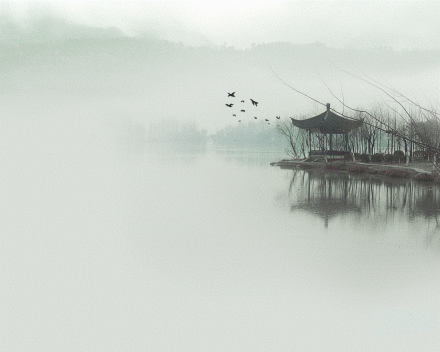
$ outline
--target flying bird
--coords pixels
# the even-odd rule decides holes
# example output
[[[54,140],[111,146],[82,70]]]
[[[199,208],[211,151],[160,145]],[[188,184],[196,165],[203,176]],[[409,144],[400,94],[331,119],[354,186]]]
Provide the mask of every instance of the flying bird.
[[[236,117],[236,114],[233,114],[234,117]]]
[[[246,101],[242,100],[241,99],[241,103],[244,103]]]
[[[229,93],[228,91],[228,97],[235,97],[235,92]]]
[[[276,116],[277,119],[280,119],[280,116]]]
[[[234,105],[232,104],[225,104],[226,106],[231,107]]]
[[[238,121],[241,122],[241,120]]]
[[[257,117],[254,117],[254,119],[257,119]]]
[[[268,122],[270,120],[266,119],[264,120]]]
[[[257,106],[258,102],[257,102],[252,99],[250,99],[253,105]]]
[[[245,110],[241,110],[241,112],[245,112]]]

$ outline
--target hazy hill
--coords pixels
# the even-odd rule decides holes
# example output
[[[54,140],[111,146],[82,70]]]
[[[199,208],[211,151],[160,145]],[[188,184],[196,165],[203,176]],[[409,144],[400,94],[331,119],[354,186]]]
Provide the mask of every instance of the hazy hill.
[[[16,21],[6,12],[0,14],[0,43],[16,45],[27,43],[51,43],[63,41],[67,39],[93,39],[116,38],[125,36],[123,32],[116,28],[102,28],[79,25],[61,18],[49,15],[35,16],[25,23],[20,23]]]
[[[405,94],[437,103],[439,94],[439,50],[427,51],[395,51],[385,47],[374,50],[335,49],[320,43],[301,45],[290,43],[269,43],[242,50],[231,47],[188,47],[181,44],[146,37],[131,38],[116,29],[89,28],[51,19],[30,29],[22,29],[12,23],[2,23],[0,27],[0,92],[4,102],[0,112],[3,116],[32,113],[34,117],[52,114],[68,114],[78,118],[85,114],[113,119],[128,119],[146,124],[165,118],[194,122],[211,133],[228,125],[238,125],[238,118],[233,117],[234,112],[245,122],[253,121],[254,116],[271,119],[278,115],[284,117],[320,111],[324,108],[309,99],[295,92],[277,79],[271,69],[289,84],[323,102],[330,102],[333,107],[342,107],[325,85],[349,105],[366,107],[384,98],[380,91],[343,72],[339,68],[385,82]],[[250,105],[250,97],[260,102],[258,107]],[[236,98],[227,98],[227,92],[236,91]],[[235,106],[229,110],[224,104],[232,102]]]

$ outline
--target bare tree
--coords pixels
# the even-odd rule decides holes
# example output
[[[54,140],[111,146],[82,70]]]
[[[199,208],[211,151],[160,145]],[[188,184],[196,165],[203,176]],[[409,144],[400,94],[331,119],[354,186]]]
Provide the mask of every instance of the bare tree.
[[[284,136],[287,141],[289,146],[286,150],[286,152],[289,156],[296,157],[301,157],[301,154],[305,159],[308,148],[308,144],[307,131],[300,129],[296,127],[291,123],[290,119],[283,119],[277,126],[277,130],[280,134]]]

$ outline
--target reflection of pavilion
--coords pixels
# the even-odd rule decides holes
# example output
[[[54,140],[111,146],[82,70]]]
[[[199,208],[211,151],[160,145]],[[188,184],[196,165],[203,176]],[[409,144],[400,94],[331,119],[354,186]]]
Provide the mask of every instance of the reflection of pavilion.
[[[317,174],[309,173],[307,179],[303,179],[303,184],[302,191],[297,203],[291,205],[291,211],[298,210],[304,210],[315,214],[324,219],[325,227],[328,227],[329,219],[341,214],[350,212],[361,213],[361,207],[348,196],[349,182],[349,178],[341,178],[337,181],[320,173]]]
[[[361,213],[361,208],[353,204],[349,204],[342,200],[325,199],[327,200],[311,200],[306,202],[302,202],[291,206],[291,211],[298,210],[304,210],[315,214],[324,219],[324,224],[327,229],[329,220],[330,219],[342,213],[354,212]]]
[[[375,220],[379,219],[386,220],[392,218],[398,214],[411,220],[416,218],[435,219],[440,216],[440,187],[427,187],[410,181],[400,182],[385,182],[379,179],[361,178],[345,174],[298,170],[294,170],[288,193],[291,211],[302,210],[317,215],[324,220],[325,227],[328,227],[329,221],[334,218],[343,214],[362,214],[367,216],[372,215]]]

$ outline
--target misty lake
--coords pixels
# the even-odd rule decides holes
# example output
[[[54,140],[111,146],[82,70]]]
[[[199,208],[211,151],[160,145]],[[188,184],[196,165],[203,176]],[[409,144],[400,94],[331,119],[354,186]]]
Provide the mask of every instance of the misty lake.
[[[440,187],[408,181],[382,180],[342,174],[283,169],[269,165],[285,157],[286,138],[277,127],[293,127],[293,121],[322,114],[327,103],[335,113],[363,121],[369,127],[356,135],[355,144],[373,153],[406,149],[407,141],[437,146],[440,140],[431,126],[437,126],[440,94],[439,1],[348,2],[284,1],[246,2],[112,1],[0,1],[0,352],[241,351],[440,351]],[[306,143],[298,130],[291,141],[299,151]],[[253,147],[221,146],[232,142]]]
[[[1,351],[24,350],[43,351],[342,351],[438,350],[440,343],[440,188],[431,185],[366,179],[345,175],[282,169],[269,164],[286,156],[282,151],[251,148],[154,144],[135,151],[92,146],[88,149],[70,145],[62,149],[62,136],[49,135],[44,143],[37,143],[41,135],[29,128],[28,135],[35,138],[24,146],[15,143],[2,161],[1,307],[2,315]],[[17,136],[24,131],[9,130]]]

